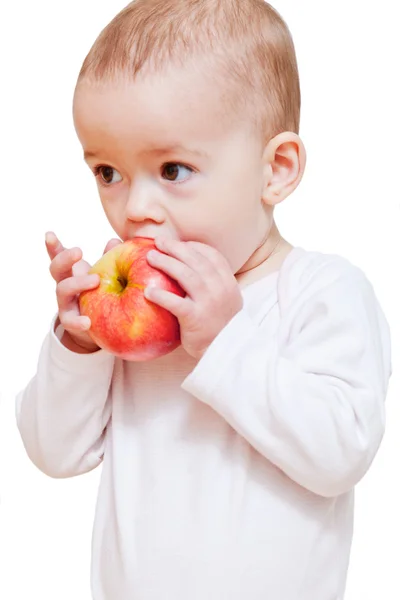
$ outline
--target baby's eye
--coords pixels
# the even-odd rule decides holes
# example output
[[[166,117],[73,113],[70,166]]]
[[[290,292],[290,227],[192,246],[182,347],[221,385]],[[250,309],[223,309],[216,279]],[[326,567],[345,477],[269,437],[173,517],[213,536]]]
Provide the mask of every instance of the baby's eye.
[[[168,181],[177,182],[181,183],[187,179],[193,171],[190,167],[177,163],[165,163],[162,168],[162,177]]]
[[[114,168],[107,166],[99,166],[95,168],[95,176],[100,178],[102,183],[108,185],[122,181],[122,176]]]

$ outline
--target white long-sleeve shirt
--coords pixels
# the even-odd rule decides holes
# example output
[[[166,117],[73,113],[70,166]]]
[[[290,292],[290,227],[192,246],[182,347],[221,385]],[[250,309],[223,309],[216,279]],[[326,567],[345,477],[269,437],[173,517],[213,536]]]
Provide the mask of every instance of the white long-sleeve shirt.
[[[339,600],[343,598],[353,528],[353,488],[367,471],[379,447],[384,430],[384,403],[391,371],[390,333],[372,288],[362,272],[342,258],[294,248],[279,270],[243,289],[244,307],[221,332],[198,363],[181,348],[166,356],[146,363],[127,363],[103,351],[81,356],[66,349],[51,329],[42,348],[36,375],[17,399],[17,421],[29,457],[42,471],[53,477],[69,477],[89,471],[103,462],[92,548],[92,587],[94,600]]]

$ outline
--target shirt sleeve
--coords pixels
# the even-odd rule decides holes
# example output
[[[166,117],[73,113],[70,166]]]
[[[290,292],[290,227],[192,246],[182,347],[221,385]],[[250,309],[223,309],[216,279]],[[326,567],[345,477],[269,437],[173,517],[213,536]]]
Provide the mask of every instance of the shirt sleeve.
[[[103,458],[105,432],[111,411],[109,395],[114,363],[114,357],[102,350],[91,354],[79,354],[72,352],[62,345],[54,332],[54,323],[43,344],[39,358],[37,372],[25,389],[16,398],[16,413],[17,423],[27,454],[35,465],[48,476],[59,478],[71,477],[90,471],[99,465]]]
[[[385,428],[385,399],[391,371],[390,360],[390,332],[371,285],[360,270],[350,267],[331,279],[315,276],[303,291],[292,289],[292,298],[282,301],[278,334],[268,338],[262,324],[257,323],[243,310],[237,314],[214,341],[181,387],[214,409],[262,455],[298,484],[318,495],[332,497],[348,492],[366,473],[379,447]]]

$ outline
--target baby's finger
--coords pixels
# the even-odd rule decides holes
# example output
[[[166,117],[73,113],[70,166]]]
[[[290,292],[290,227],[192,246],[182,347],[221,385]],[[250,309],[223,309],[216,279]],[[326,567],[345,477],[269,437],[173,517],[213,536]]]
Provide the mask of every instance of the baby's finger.
[[[92,266],[86,261],[82,259],[75,263],[72,268],[72,272],[73,276],[79,276],[86,275]]]
[[[103,254],[107,253],[110,250],[118,245],[122,243],[120,239],[114,238],[113,237],[106,245]]]
[[[75,310],[71,309],[66,311],[60,311],[59,316],[60,322],[66,331],[72,334],[77,334],[88,331],[91,326],[91,322],[90,318],[86,316],[82,316]]]
[[[76,297],[84,291],[96,288],[99,284],[100,280],[99,275],[95,274],[88,275],[84,275],[74,277],[70,277],[59,282],[56,290],[57,300],[60,312],[69,310],[73,307],[76,307]]]
[[[65,249],[61,252],[55,256],[50,265],[50,272],[54,280],[58,283],[64,279],[72,277],[72,271],[73,265],[77,262],[82,259],[82,251],[78,248],[74,248],[70,249]]]
[[[60,253],[65,249],[57,237],[54,232],[47,232],[45,236],[45,242],[47,251],[50,258],[52,260]]]

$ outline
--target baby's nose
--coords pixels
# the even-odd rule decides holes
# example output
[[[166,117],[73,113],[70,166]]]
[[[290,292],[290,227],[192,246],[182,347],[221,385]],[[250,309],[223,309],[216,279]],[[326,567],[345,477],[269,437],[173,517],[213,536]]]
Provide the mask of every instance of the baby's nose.
[[[157,196],[157,191],[150,185],[139,185],[137,184],[131,188],[126,205],[126,216],[127,220],[135,222],[152,221],[159,223],[164,220],[162,203]]]

